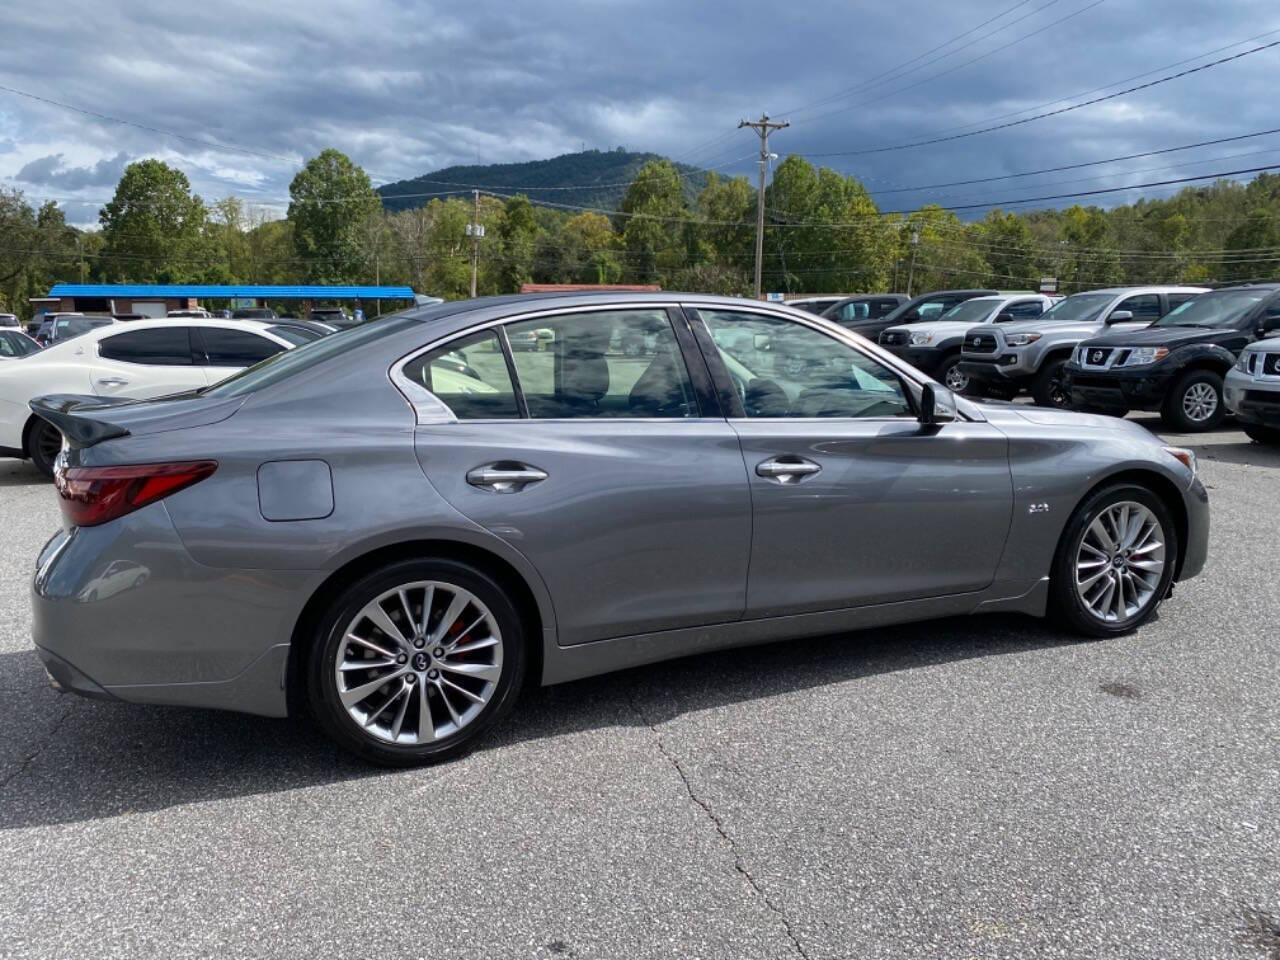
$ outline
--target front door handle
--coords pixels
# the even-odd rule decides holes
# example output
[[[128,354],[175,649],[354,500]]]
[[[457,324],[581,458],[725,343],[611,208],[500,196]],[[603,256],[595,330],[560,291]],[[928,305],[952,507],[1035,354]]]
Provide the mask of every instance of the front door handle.
[[[527,464],[509,461],[501,461],[472,468],[466,475],[467,482],[473,486],[503,494],[520,492],[530,485],[540,482],[548,478],[547,472]]]
[[[768,459],[756,465],[756,474],[764,478],[782,484],[794,484],[821,471],[821,465],[796,455],[783,455]]]
[[[121,386],[129,384],[129,380],[125,378],[116,376],[100,377],[97,382],[101,386]]]

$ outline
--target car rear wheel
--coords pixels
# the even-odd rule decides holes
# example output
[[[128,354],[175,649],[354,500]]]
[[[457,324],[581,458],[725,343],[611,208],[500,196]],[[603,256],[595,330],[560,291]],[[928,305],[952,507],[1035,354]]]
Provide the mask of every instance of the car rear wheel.
[[[1077,632],[1094,637],[1110,637],[1131,631],[1152,617],[1170,588],[1178,556],[1177,533],[1167,506],[1148,488],[1134,484],[1117,484],[1098,491],[1081,504],[1065,528],[1051,574],[1051,604]]]
[[[1049,360],[1037,375],[1032,385],[1032,394],[1037,405],[1065,409],[1070,408],[1070,397],[1065,388],[1063,377],[1063,370],[1066,363],[1065,359]]]
[[[1269,445],[1280,445],[1280,428],[1270,427],[1263,425],[1243,423],[1242,428],[1246,435],[1258,443]]]
[[[1216,428],[1223,420],[1227,412],[1223,400],[1223,378],[1212,370],[1194,370],[1187,373],[1176,382],[1166,398],[1161,411],[1162,418],[1169,427],[1180,432],[1199,432]]]
[[[34,466],[49,479],[53,477],[55,460],[60,453],[62,444],[62,434],[45,420],[37,418],[28,435],[28,454]]]
[[[525,642],[516,609],[501,587],[479,569],[453,561],[400,561],[364,577],[343,591],[325,616],[319,636],[320,649],[308,661],[308,691],[312,709],[324,730],[340,745],[366,759],[386,766],[407,766],[447,759],[462,753],[511,710],[525,671]]]

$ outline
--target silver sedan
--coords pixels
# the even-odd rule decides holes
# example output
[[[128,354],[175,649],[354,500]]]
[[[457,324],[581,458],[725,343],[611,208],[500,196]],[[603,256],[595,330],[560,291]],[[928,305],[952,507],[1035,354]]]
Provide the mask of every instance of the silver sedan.
[[[65,438],[55,477],[65,522],[39,555],[33,587],[35,644],[56,687],[127,702],[214,707],[277,716],[307,707],[340,744],[373,761],[403,766],[462,752],[509,711],[526,676],[547,685],[689,653],[952,615],[1005,611],[1052,617],[1058,629],[1103,638],[1135,629],[1151,617],[1176,580],[1196,576],[1205,563],[1209,507],[1192,455],[1123,420],[961,399],[899,360],[832,322],[784,306],[688,294],[593,294],[498,298],[420,307],[298,347],[200,392],[140,403],[50,396],[32,404]],[[532,336],[542,349],[513,351]]]

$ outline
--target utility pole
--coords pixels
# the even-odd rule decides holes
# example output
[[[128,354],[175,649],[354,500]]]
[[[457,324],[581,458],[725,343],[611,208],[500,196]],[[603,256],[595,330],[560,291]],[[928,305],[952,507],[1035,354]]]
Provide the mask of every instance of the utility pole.
[[[466,225],[466,235],[472,239],[470,297],[474,299],[477,295],[477,282],[479,242],[484,236],[484,227],[479,222],[479,190],[473,190],[473,222]]]
[[[913,229],[911,236],[912,251],[911,256],[907,284],[906,295],[910,298],[912,294],[912,288],[915,262],[920,238],[919,229]]]
[[[768,137],[770,132],[788,127],[790,122],[772,122],[765,113],[759,121],[751,122],[742,119],[737,128],[750,127],[757,133],[761,142],[757,203],[757,217],[754,292],[757,299],[762,299],[762,271],[765,185],[767,165],[770,158],[768,148]]]

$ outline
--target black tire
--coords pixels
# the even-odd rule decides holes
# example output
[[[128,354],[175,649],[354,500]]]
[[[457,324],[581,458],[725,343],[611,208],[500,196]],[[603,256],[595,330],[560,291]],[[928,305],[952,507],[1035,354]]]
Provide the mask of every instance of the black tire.
[[[1248,423],[1241,423],[1241,427],[1247,436],[1258,443],[1272,446],[1280,445],[1280,428]]]
[[[968,395],[975,381],[954,369],[960,362],[961,358],[959,354],[954,354],[941,361],[934,378],[957,394]],[[946,378],[954,373],[954,377],[963,380],[963,385],[953,386]]]
[[[1118,483],[1098,490],[1081,503],[1067,523],[1052,564],[1050,584],[1050,611],[1079,634],[1096,638],[1114,637],[1132,631],[1153,617],[1169,590],[1179,557],[1177,530],[1167,505],[1147,487],[1131,483]],[[1076,559],[1088,526],[1110,507],[1126,501],[1139,503],[1150,510],[1161,526],[1165,548],[1164,568],[1150,601],[1133,615],[1117,621],[1104,621],[1087,608],[1076,589]]]
[[[59,431],[45,420],[37,418],[28,435],[27,452],[33,464],[46,478],[53,479],[54,463],[61,449],[62,437]]]
[[[1227,412],[1223,399],[1223,376],[1211,370],[1199,369],[1189,371],[1174,383],[1162,405],[1161,416],[1167,427],[1178,432],[1188,433],[1201,432],[1213,429],[1221,424]],[[1187,413],[1188,394],[1202,385],[1207,385],[1213,392],[1213,412],[1205,418],[1194,418]]]
[[[1030,388],[1036,405],[1061,409],[1069,409],[1071,405],[1070,397],[1063,385],[1063,372],[1066,362],[1064,358],[1048,360],[1035,377]]]
[[[321,728],[341,747],[373,763],[393,767],[404,767],[453,759],[471,749],[477,741],[510,712],[522,686],[527,662],[526,640],[518,612],[503,588],[484,572],[458,561],[421,559],[396,562],[358,579],[339,594],[321,621],[306,668],[307,695],[310,708]],[[341,702],[335,672],[347,626],[369,602],[391,589],[417,581],[435,581],[464,588],[485,604],[501,630],[501,673],[486,704],[462,729],[424,744],[398,744],[379,738],[358,723]]]

